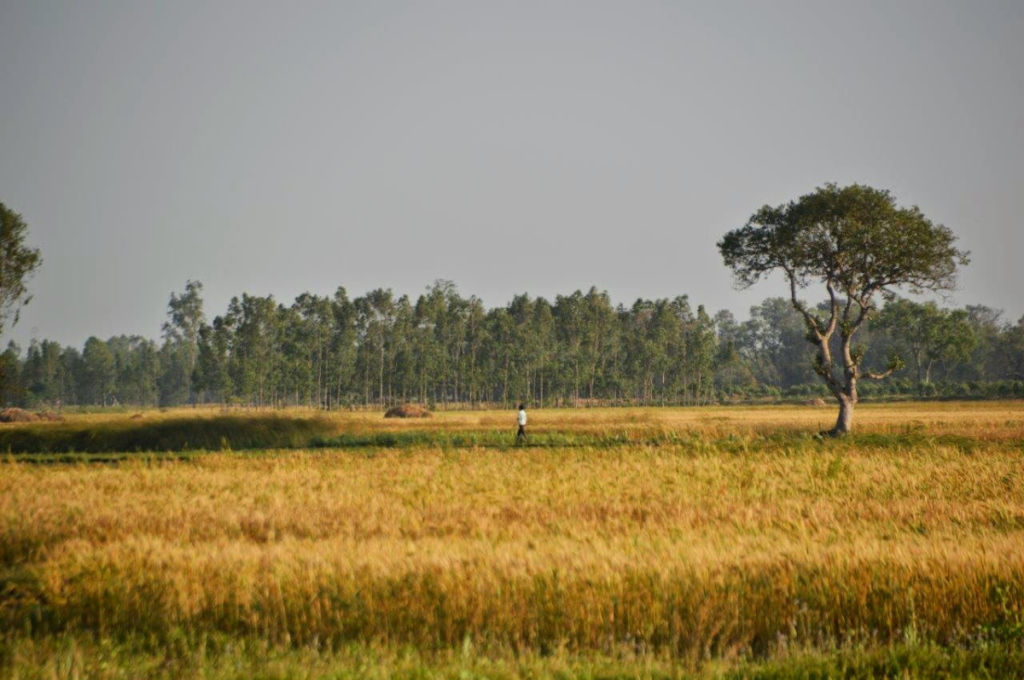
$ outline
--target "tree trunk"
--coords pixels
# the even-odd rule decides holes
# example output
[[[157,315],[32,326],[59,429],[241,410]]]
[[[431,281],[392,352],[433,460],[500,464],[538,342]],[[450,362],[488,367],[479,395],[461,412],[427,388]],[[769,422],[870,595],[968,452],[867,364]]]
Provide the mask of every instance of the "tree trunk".
[[[854,401],[845,395],[838,398],[840,409],[835,428],[829,433],[833,436],[842,436],[848,434],[851,430],[854,411]]]

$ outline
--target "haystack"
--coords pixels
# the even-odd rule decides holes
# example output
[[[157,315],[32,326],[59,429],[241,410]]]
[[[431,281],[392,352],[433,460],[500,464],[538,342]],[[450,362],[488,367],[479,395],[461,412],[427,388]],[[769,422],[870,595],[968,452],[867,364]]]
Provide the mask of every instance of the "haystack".
[[[817,398],[807,401],[806,403],[807,406],[824,407],[828,405],[826,401],[820,398]]]
[[[428,418],[432,416],[430,411],[418,405],[411,404],[404,405],[393,407],[385,413],[385,418]]]
[[[16,407],[13,407],[0,410],[0,422],[9,423],[32,422],[38,421],[40,418],[32,413]]]

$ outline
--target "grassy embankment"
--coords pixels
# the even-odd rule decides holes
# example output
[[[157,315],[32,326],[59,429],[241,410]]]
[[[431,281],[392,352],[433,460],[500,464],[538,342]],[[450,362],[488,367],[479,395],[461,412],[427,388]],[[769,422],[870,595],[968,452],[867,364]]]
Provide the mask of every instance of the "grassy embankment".
[[[536,412],[531,419],[535,447],[510,450],[509,413],[456,413],[416,422],[384,421],[372,414],[334,414],[294,427],[314,450],[196,455],[181,460],[129,455],[115,466],[87,463],[39,466],[12,455],[0,470],[0,664],[8,675],[49,664],[57,677],[132,666],[138,674],[246,677],[258,666],[316,677],[337,675],[551,677],[797,676],[810,674],[867,677],[901,673],[1008,676],[1024,659],[1024,409],[1020,402],[867,407],[859,412],[860,435],[838,442],[810,436],[832,418],[831,410],[777,408]],[[126,422],[127,416],[78,415],[66,423],[0,428],[1,437],[17,430],[86,429],[98,440],[138,427],[182,425],[181,412]],[[225,417],[210,411],[199,419],[221,424]]]

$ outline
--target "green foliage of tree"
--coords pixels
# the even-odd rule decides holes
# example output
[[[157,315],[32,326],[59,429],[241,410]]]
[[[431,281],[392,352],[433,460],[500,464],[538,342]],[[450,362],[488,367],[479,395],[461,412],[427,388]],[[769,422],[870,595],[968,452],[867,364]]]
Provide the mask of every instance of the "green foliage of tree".
[[[1002,311],[982,305],[968,305],[964,310],[976,341],[974,348],[968,361],[951,367],[955,372],[955,377],[962,380],[986,380],[997,379],[1003,375],[1005,366],[998,356],[998,347],[1003,330]]]
[[[0,394],[5,405],[16,405],[25,403],[26,392],[23,380],[24,370],[20,357],[21,352],[17,344],[11,341],[3,353],[0,353]]]
[[[163,326],[164,343],[160,351],[160,363],[163,369],[159,386],[161,403],[167,404],[189,402],[193,401],[192,379],[198,357],[200,332],[205,320],[203,309],[202,286],[201,282],[189,280],[181,294],[172,293],[168,302],[167,319]]]
[[[82,375],[81,389],[92,404],[106,406],[114,404],[117,374],[114,356],[107,344],[103,341],[96,337],[90,337],[86,342],[83,350],[81,371]]]
[[[9,320],[15,325],[19,318],[20,308],[30,302],[31,298],[27,289],[27,281],[42,263],[40,250],[28,247],[25,243],[28,227],[21,215],[15,212],[0,202],[0,335],[4,331]]]
[[[967,311],[942,309],[933,301],[919,303],[904,299],[894,299],[886,304],[879,316],[877,327],[889,333],[906,355],[912,359],[918,391],[931,382],[932,370],[936,363],[958,363],[968,361],[977,342]]]
[[[228,369],[228,349],[231,338],[223,317],[217,317],[211,325],[205,324],[200,328],[197,350],[197,361],[192,378],[192,383],[202,402],[227,403],[233,396],[233,385]]]
[[[67,380],[66,367],[62,359],[63,348],[58,343],[48,340],[39,341],[33,340],[29,345],[22,369],[22,375],[26,390],[26,403],[31,406],[59,408],[65,402]]]
[[[1006,367],[1006,377],[1015,380],[1024,380],[1024,316],[1016,324],[1006,329],[998,346],[998,351]]]
[[[9,320],[12,326],[18,323],[21,308],[32,300],[27,288],[28,280],[40,266],[42,261],[40,251],[25,245],[28,227],[22,216],[0,202],[0,336],[6,330]],[[25,387],[21,380],[18,352],[13,347],[9,347],[0,370],[0,392],[9,402],[23,399]]]
[[[106,341],[114,361],[115,373],[114,398],[118,404],[136,404],[146,406],[156,406],[160,401],[159,381],[161,373],[160,352],[154,341],[138,336],[116,336]]]
[[[900,208],[890,192],[860,185],[841,187],[829,183],[812,193],[778,207],[765,206],[753,214],[745,226],[727,233],[718,245],[726,265],[731,268],[739,287],[750,287],[772,272],[782,272],[789,286],[791,303],[804,319],[808,339],[818,350],[813,367],[839,403],[839,415],[832,433],[837,435],[849,432],[858,398],[857,385],[861,379],[883,379],[900,367],[896,359],[882,372],[863,371],[863,353],[855,343],[855,336],[876,309],[877,297],[904,287],[912,292],[953,290],[959,267],[967,263],[967,254],[957,249],[952,231],[927,219],[917,207]],[[801,300],[798,293],[813,284],[821,284],[828,296],[828,311],[822,315]],[[833,348],[833,338],[838,337],[838,348]]]

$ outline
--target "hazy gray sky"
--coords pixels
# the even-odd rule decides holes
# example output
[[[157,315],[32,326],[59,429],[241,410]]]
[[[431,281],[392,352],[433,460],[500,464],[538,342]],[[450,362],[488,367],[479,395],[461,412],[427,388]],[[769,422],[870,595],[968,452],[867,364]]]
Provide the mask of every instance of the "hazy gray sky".
[[[289,301],[304,290],[329,294],[340,284],[356,295],[379,285],[415,295],[436,278],[450,279],[494,307],[519,292],[552,296],[594,284],[609,291],[616,302],[686,293],[696,302],[746,315],[749,305],[784,291],[777,281],[736,293],[714,243],[763,204],[785,202],[827,181],[865,183],[890,190],[957,232],[974,257],[953,302],[1001,306],[1013,320],[1024,313],[1020,268],[1024,242],[1024,2],[541,2],[277,3],[238,2],[76,2],[0,0],[0,200],[24,215],[46,261],[31,285],[35,297],[12,336],[22,342],[35,335],[80,345],[87,336],[133,333],[157,337],[169,294],[191,277],[205,283],[208,315],[222,312],[230,296],[244,291]]]

